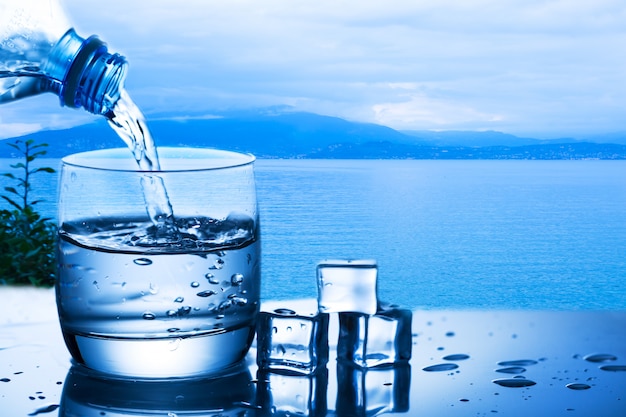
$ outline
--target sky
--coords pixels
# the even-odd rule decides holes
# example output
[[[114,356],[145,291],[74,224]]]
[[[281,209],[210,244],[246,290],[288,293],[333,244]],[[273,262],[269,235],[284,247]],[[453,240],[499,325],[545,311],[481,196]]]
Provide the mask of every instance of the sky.
[[[63,4],[72,24],[82,36],[97,34],[114,51],[126,56],[130,65],[125,88],[149,119],[212,115],[226,109],[280,106],[358,121],[382,124],[400,130],[495,130],[522,136],[546,139],[562,137],[580,137],[626,131],[626,4],[621,0],[274,0],[153,0],[149,1],[111,0],[99,2],[65,0]],[[49,94],[0,106],[0,138],[42,129],[61,128],[92,121],[94,117],[83,111],[61,108],[56,97]]]

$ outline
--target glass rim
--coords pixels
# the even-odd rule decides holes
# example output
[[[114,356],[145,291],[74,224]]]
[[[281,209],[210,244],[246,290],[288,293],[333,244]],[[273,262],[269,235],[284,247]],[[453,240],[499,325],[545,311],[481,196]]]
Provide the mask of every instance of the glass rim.
[[[139,168],[130,148],[108,148],[75,153],[65,156],[60,160],[63,167],[67,166],[84,169],[112,172],[145,173],[177,173],[199,171],[210,171],[234,168],[253,164],[257,158],[251,154],[212,148],[190,147],[157,147],[161,170],[144,170]]]

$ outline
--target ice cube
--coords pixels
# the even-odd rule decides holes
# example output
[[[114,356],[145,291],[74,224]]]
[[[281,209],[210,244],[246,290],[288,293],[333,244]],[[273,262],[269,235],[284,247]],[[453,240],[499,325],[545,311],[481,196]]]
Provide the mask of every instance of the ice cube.
[[[317,267],[318,297],[319,310],[326,313],[339,312],[353,312],[367,314],[375,314],[377,310],[377,265],[375,260],[327,260],[319,263]]]
[[[411,372],[409,363],[397,364],[391,367],[365,368],[355,367],[353,363],[339,361],[337,365],[337,382],[338,390],[336,404],[336,416],[366,416],[371,417],[388,413],[405,413],[409,411],[410,385]]]
[[[268,413],[261,415],[282,416],[309,416],[322,417],[327,415],[327,405],[328,371],[326,367],[320,367],[314,373],[307,375],[287,375],[270,371],[261,370],[257,372],[258,387],[257,392],[257,405]]]
[[[381,303],[377,313],[372,315],[357,313],[339,313],[339,338],[337,346],[337,353],[338,359],[351,362],[360,367],[372,367],[406,362],[411,358],[412,344],[412,334],[411,330],[412,312],[393,304]]]
[[[329,350],[328,341],[328,328],[329,318],[328,314],[315,312],[299,314],[295,311],[287,308],[279,308],[269,312],[265,311],[260,313],[257,325],[257,363],[260,369],[283,371],[288,373],[305,374],[314,373],[318,367],[322,367],[327,363]]]

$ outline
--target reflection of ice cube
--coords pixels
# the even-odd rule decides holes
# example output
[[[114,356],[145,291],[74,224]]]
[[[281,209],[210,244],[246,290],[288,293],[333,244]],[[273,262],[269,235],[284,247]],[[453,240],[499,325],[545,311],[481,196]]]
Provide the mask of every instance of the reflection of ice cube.
[[[260,370],[257,375],[258,384],[257,395],[257,405],[268,414],[261,415],[282,416],[300,416],[321,417],[327,415],[327,398],[328,372],[326,367],[319,367],[314,374],[306,375],[288,375]]]
[[[317,269],[319,311],[328,313],[335,312],[355,312],[367,314],[375,314],[377,309],[377,263],[372,260],[327,260],[318,264]]]
[[[328,315],[323,313],[307,314],[299,314],[292,310],[284,308],[280,308],[270,312],[260,312],[257,328],[257,363],[260,369],[273,370],[280,370],[304,374],[314,373],[317,367],[325,365],[328,360],[328,325],[329,319]]]
[[[412,317],[412,312],[392,304],[381,303],[378,312],[374,315],[354,313],[339,313],[339,339],[337,349],[338,358],[352,362],[360,367],[371,367],[409,361],[411,357],[412,343],[411,325]]]
[[[404,413],[409,411],[410,377],[410,365],[406,363],[398,364],[391,367],[365,368],[356,367],[351,363],[343,361],[337,361],[337,380],[338,390],[336,404],[336,415],[341,416],[364,416],[371,417],[387,413]]]

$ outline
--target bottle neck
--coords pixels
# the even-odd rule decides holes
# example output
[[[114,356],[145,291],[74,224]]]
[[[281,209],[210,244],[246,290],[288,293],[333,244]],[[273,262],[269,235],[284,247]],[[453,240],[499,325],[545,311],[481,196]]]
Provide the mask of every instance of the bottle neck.
[[[60,97],[61,105],[76,108],[82,107],[93,114],[105,115],[111,110],[119,98],[122,90],[126,74],[127,64],[125,58],[118,54],[109,54],[105,44],[95,36],[84,39],[78,36],[72,28],[56,43],[45,61],[43,69],[50,82],[50,89]]]

